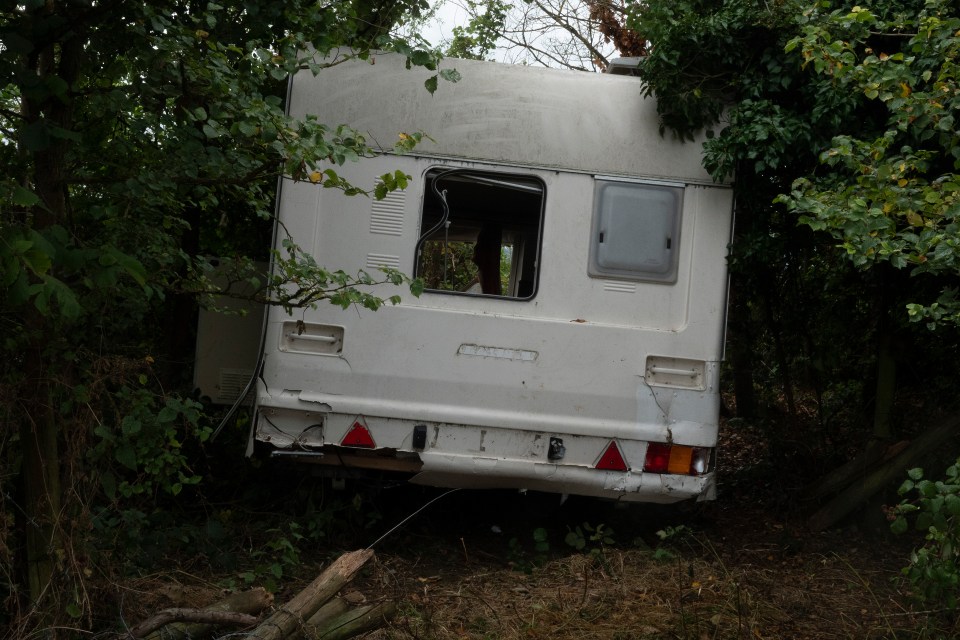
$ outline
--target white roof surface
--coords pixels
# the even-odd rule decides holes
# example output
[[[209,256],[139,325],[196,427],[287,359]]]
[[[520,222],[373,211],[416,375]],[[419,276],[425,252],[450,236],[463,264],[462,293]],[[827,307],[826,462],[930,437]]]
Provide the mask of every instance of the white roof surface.
[[[433,72],[420,68],[405,69],[405,58],[391,54],[378,54],[369,61],[352,60],[324,70],[316,77],[305,71],[294,77],[290,110],[293,115],[315,114],[327,125],[349,124],[367,135],[369,144],[390,150],[401,132],[422,131],[432,138],[419,144],[415,155],[470,159],[504,164],[561,169],[597,174],[712,183],[710,176],[702,167],[702,140],[684,143],[659,133],[655,98],[645,98],[640,80],[631,76],[588,73],[472,60],[444,59],[442,68],[456,68],[463,78],[455,84],[441,80],[436,94],[427,93],[423,83]]]

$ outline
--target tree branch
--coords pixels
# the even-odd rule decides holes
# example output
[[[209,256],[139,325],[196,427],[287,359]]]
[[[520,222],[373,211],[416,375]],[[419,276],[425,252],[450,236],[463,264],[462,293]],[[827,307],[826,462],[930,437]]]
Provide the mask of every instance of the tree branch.
[[[257,617],[249,614],[227,611],[214,611],[186,608],[169,608],[161,611],[152,617],[132,628],[125,637],[129,639],[139,639],[162,627],[175,622],[182,622],[251,627],[259,621]]]

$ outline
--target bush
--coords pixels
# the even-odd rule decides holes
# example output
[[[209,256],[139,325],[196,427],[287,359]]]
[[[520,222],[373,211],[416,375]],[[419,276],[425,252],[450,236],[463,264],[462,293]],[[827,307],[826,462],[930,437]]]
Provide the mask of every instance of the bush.
[[[913,468],[897,493],[906,498],[892,510],[891,530],[897,533],[905,533],[909,527],[908,518],[916,517],[914,525],[917,531],[925,531],[925,544],[910,554],[910,564],[902,570],[922,599],[932,603],[937,603],[952,610],[957,608],[957,591],[960,584],[960,568],[957,563],[960,557],[960,472],[960,459],[945,470],[945,480],[932,481],[924,478],[923,468]]]

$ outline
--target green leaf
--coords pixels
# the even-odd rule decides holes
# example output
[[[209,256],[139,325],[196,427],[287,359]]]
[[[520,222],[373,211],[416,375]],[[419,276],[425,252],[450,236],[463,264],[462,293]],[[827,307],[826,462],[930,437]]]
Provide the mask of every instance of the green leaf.
[[[45,275],[42,278],[43,288],[42,293],[48,298],[56,299],[60,313],[64,318],[72,320],[78,318],[83,311],[73,290],[60,280],[51,276]]]
[[[140,420],[132,416],[129,415],[124,417],[121,423],[121,430],[125,435],[129,436],[138,434],[142,428],[142,424]]]
[[[40,197],[33,192],[20,186],[16,186],[13,191],[12,200],[15,205],[23,207],[31,207],[40,203],[41,201]]]
[[[447,69],[439,71],[439,75],[440,77],[447,81],[455,83],[462,79],[461,74],[455,69]]]
[[[438,87],[438,77],[435,75],[428,78],[424,83],[426,90],[431,94],[435,93]]]
[[[115,499],[117,490],[116,478],[111,472],[106,472],[101,475],[100,480],[105,496],[111,501]]]
[[[897,519],[890,523],[890,531],[898,535],[907,532],[907,519],[902,517]]]
[[[121,444],[116,450],[114,454],[115,459],[121,464],[131,470],[137,470],[137,456],[135,451],[130,444]]]
[[[157,420],[161,423],[169,423],[175,421],[179,413],[177,410],[168,405],[162,408],[157,416]]]

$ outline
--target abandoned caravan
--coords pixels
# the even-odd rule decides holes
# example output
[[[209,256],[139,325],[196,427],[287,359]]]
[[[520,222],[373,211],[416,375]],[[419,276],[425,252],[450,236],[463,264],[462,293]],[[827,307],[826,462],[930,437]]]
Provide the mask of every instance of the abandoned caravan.
[[[399,132],[422,131],[429,136],[408,155],[387,154],[336,168],[351,183],[372,189],[379,174],[400,170],[412,177],[407,188],[378,201],[303,182],[282,181],[278,212],[283,228],[322,265],[352,273],[388,266],[423,279],[427,288],[419,298],[384,284],[383,297],[402,293],[402,303],[372,311],[323,305],[288,316],[280,307],[268,310],[252,439],[276,455],[318,463],[337,473],[377,470],[405,474],[411,482],[442,487],[525,489],[630,501],[665,502],[714,498],[719,392],[727,288],[726,255],[733,220],[730,185],[714,183],[701,166],[701,144],[660,135],[655,101],[630,74],[593,74],[475,61],[447,60],[463,77],[429,95],[417,70],[405,71],[403,57],[379,54],[373,64],[357,60],[293,78],[289,106],[292,116],[314,115],[327,124],[349,123],[372,140],[392,145]]]

